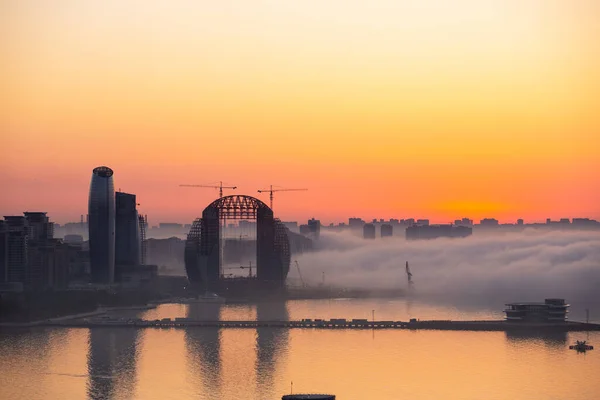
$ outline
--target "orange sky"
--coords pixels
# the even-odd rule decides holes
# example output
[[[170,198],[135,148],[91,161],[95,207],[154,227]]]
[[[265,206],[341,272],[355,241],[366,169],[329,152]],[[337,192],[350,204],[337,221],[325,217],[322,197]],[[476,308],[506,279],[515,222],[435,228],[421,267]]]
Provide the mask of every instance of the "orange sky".
[[[0,3],[0,188],[0,211],[5,215],[30,210],[47,210],[55,221],[77,220],[85,210],[92,167],[106,164],[115,170],[115,187],[138,195],[141,210],[153,221],[190,222],[217,195],[217,191],[177,187],[181,183],[205,183],[221,180],[238,185],[240,193],[252,194],[269,184],[310,188],[307,192],[276,194],[275,213],[284,220],[317,217],[329,223],[352,216],[385,218],[428,217],[439,223],[466,216],[477,219],[492,215],[504,221],[583,216],[600,218],[600,3],[593,0],[458,1],[346,0],[286,2],[272,1],[47,1],[11,0]]]

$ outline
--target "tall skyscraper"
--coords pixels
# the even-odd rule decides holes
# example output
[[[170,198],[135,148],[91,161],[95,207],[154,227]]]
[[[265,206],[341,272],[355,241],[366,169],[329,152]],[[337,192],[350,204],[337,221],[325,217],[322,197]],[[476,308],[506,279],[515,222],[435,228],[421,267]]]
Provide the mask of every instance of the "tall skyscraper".
[[[94,169],[91,181],[90,188],[88,208],[89,222],[88,226],[89,236],[91,278],[94,283],[114,283],[115,256],[115,196],[113,178],[113,170],[105,166],[101,166]]]
[[[115,236],[116,240],[115,245],[115,264],[117,267],[122,266],[132,266],[140,264],[140,227],[136,205],[136,195],[120,192],[116,192],[115,197],[115,207],[116,221]]]

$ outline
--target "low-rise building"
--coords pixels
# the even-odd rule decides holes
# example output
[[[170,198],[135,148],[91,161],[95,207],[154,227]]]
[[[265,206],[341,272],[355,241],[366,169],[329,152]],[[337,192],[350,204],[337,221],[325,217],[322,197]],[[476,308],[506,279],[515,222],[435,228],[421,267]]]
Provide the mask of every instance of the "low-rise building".
[[[536,322],[547,323],[566,322],[569,305],[562,299],[550,298],[552,299],[547,299],[543,302],[529,302],[507,303],[504,311],[506,315],[506,320],[512,322]]]

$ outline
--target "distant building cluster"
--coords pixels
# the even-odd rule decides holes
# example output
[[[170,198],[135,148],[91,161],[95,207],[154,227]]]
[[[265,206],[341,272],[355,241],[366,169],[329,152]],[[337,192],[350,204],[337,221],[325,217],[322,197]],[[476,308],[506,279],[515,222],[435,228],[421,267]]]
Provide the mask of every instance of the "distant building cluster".
[[[447,224],[429,225],[416,225],[416,224],[406,228],[405,232],[407,240],[430,239],[443,238],[441,237],[452,238],[464,238],[472,235],[472,228],[467,226]]]
[[[157,267],[146,265],[146,218],[137,213],[136,195],[114,191],[113,172],[110,168],[102,166],[93,170],[90,188],[87,217],[85,223],[82,214],[80,223],[69,223],[62,226],[61,239],[55,237],[55,224],[51,222],[46,212],[25,212],[23,216],[6,216],[0,222],[0,290],[11,292],[49,290],[61,290],[73,285],[85,285],[89,283],[104,285],[118,283],[124,285],[138,286],[156,279]],[[87,228],[88,232],[83,232],[83,228]]]
[[[315,218],[311,218],[307,223],[306,225],[300,225],[299,228],[300,233],[313,239],[318,239],[320,235],[321,225],[320,220],[316,220]]]
[[[519,231],[527,228],[542,229],[600,230],[600,222],[587,218],[573,218],[572,220],[565,218],[555,221],[547,219],[546,223],[533,223],[527,224],[523,219],[519,219],[514,223],[500,223],[496,218],[485,218],[476,223],[471,219],[467,218],[457,219],[448,224],[431,224],[429,219],[417,219],[413,218],[401,219],[372,219],[371,223],[356,217],[350,217],[347,223],[330,224],[322,227],[319,222],[319,229],[332,232],[341,232],[348,231],[365,239],[387,238],[395,236],[402,236],[409,240],[418,239],[428,239],[440,237],[461,238],[467,237],[477,232],[484,233],[496,230],[513,231]],[[309,228],[313,217],[306,225],[300,225],[300,233],[306,236],[312,233]],[[290,226],[297,226],[297,222],[285,222]]]
[[[70,275],[76,275],[86,271],[85,251],[81,240],[66,241],[54,238],[54,227],[45,212],[25,212],[23,216],[5,216],[4,220],[0,220],[0,286],[2,290],[19,292],[25,290],[37,291],[51,289],[63,289],[67,287]]]

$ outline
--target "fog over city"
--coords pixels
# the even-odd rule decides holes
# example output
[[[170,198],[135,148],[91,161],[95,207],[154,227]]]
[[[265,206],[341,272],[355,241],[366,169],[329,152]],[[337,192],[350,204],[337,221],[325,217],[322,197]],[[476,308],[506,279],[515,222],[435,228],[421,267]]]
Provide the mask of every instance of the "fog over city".
[[[600,232],[571,232],[526,230],[520,233],[511,233],[486,236],[473,236],[466,239],[439,239],[423,241],[409,241],[397,238],[382,240],[365,240],[347,233],[323,232],[317,245],[321,250],[294,256],[301,266],[304,279],[313,284],[321,283],[325,272],[325,284],[335,284],[340,286],[362,288],[408,288],[404,262],[408,261],[413,274],[414,294],[419,297],[452,301],[492,302],[513,301],[539,301],[546,297],[563,297],[572,301],[598,303],[600,299]],[[297,278],[297,271],[292,267],[289,278]]]

